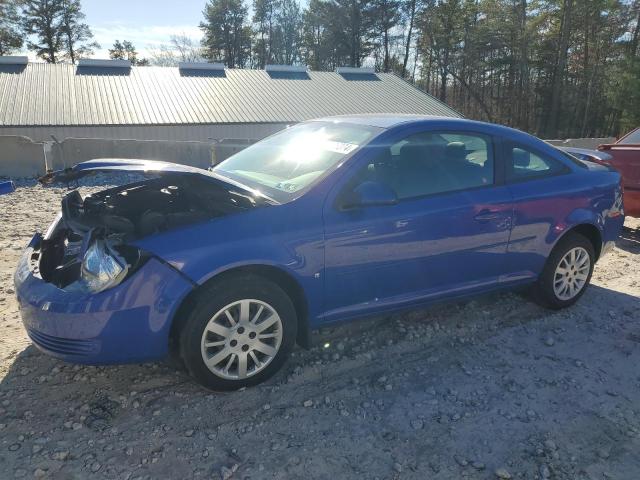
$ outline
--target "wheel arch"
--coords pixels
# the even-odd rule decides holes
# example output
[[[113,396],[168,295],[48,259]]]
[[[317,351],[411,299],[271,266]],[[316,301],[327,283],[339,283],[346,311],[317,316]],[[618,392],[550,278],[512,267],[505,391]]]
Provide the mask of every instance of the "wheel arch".
[[[295,307],[298,325],[296,342],[304,348],[311,348],[311,331],[309,321],[307,298],[301,285],[291,274],[276,266],[263,264],[251,264],[231,268],[218,273],[203,283],[197,286],[182,300],[173,317],[169,336],[170,348],[175,349],[177,339],[181,328],[190,310],[195,304],[202,292],[213,283],[222,282],[231,277],[249,274],[259,276],[272,281],[282,288],[290,297]]]
[[[577,233],[587,238],[591,243],[593,247],[596,261],[599,259],[602,248],[602,233],[598,227],[591,223],[581,223],[576,225],[575,225],[565,231],[556,239],[553,248],[564,238],[570,233]]]

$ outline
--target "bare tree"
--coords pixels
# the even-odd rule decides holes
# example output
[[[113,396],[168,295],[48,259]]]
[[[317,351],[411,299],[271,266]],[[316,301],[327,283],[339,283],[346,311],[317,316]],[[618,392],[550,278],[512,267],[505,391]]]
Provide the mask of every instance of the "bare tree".
[[[170,44],[171,48],[175,53],[178,60],[182,62],[193,62],[202,61],[204,57],[204,53],[202,47],[193,39],[184,33],[176,35],[172,35],[170,38]]]
[[[199,62],[204,61],[204,52],[201,46],[194,40],[186,34],[182,33],[171,36],[168,44],[161,45],[156,49],[150,50],[150,63],[157,66],[175,66],[180,62]]]

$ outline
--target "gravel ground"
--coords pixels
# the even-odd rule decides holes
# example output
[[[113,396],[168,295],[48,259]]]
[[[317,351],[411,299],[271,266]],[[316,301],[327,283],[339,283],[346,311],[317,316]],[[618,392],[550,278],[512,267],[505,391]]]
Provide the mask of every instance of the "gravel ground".
[[[640,220],[629,219],[617,248],[597,264],[592,285],[576,307],[560,312],[547,312],[516,293],[497,294],[322,331],[314,336],[317,347],[309,351],[297,349],[282,371],[265,385],[229,394],[208,393],[192,383],[182,370],[169,363],[104,367],[84,367],[65,364],[41,354],[30,344],[20,323],[11,278],[22,249],[35,230],[46,228],[57,210],[65,189],[38,187],[26,181],[15,193],[0,197],[0,387],[0,478],[246,478],[479,479],[640,479]]]

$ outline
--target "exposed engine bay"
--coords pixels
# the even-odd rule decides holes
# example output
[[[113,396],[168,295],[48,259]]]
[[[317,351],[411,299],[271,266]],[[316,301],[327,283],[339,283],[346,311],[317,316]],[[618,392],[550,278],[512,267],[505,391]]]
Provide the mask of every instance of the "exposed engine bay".
[[[61,215],[58,220],[49,230],[32,256],[42,279],[61,288],[67,287],[82,278],[93,292],[109,288],[111,282],[119,282],[143,263],[147,254],[128,244],[134,240],[186,225],[245,210],[266,204],[264,199],[257,198],[248,192],[216,180],[198,175],[168,174],[159,177],[101,191],[83,198],[77,190],[73,190],[63,198]],[[90,285],[93,279],[96,286]]]

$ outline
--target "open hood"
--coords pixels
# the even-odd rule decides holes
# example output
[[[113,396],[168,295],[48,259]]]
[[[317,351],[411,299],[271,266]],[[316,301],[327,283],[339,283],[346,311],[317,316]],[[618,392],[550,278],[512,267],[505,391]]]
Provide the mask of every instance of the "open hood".
[[[250,196],[259,201],[275,204],[279,203],[260,192],[234,180],[205,169],[169,162],[152,160],[138,159],[103,158],[86,161],[64,169],[49,172],[37,180],[44,185],[57,183],[70,183],[87,176],[99,173],[117,173],[121,172],[130,173],[151,174],[159,176],[194,176],[224,183],[226,187],[242,191],[246,195]]]
[[[135,240],[185,226],[272,205],[274,202],[257,192],[232,180],[205,170],[171,163],[140,160],[104,159],[85,162],[58,172],[52,172],[40,181],[44,183],[71,182],[95,172],[129,172],[152,173],[152,177],[98,191],[83,198],[78,189],[72,189],[63,198],[60,216],[41,240],[38,263],[42,278],[62,288],[77,283],[82,275],[81,265],[90,248],[98,249],[103,256],[107,253],[120,259],[121,269],[126,274],[146,254],[132,245]]]
[[[43,184],[59,183],[66,183],[74,181],[86,176],[100,172],[131,172],[160,174],[167,173],[173,173],[196,174],[208,176],[217,176],[206,170],[194,167],[169,162],[139,159],[127,159],[105,158],[91,160],[79,163],[71,167],[51,172],[39,178],[39,182]]]

